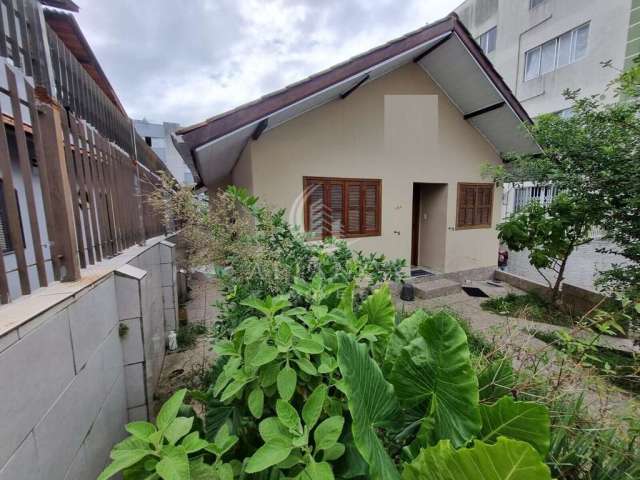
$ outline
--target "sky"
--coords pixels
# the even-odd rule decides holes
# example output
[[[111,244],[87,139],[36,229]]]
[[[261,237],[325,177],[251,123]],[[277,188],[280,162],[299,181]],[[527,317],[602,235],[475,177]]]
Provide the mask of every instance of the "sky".
[[[123,105],[131,118],[176,122],[186,126],[203,120],[290,84],[445,16],[459,4],[462,0],[107,0],[75,0],[81,9],[77,20]]]

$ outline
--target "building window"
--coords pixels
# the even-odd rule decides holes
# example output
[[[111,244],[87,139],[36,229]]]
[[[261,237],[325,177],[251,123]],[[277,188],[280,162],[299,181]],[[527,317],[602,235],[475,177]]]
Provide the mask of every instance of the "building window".
[[[581,26],[530,50],[525,53],[525,63],[524,80],[527,81],[533,79],[569,64],[580,60],[586,56],[588,43],[589,29],[588,23]]]
[[[529,9],[533,9],[542,4],[547,0],[530,0],[529,7]]]
[[[490,228],[492,223],[493,196],[494,186],[492,183],[458,183],[457,213],[457,220],[456,224],[458,229],[477,228]]]
[[[477,41],[484,53],[487,54],[495,50],[496,46],[497,34],[497,27],[494,27],[489,30],[478,37]]]
[[[315,239],[330,237],[348,237],[379,236],[381,231],[381,180],[375,180],[335,178],[313,177],[303,177],[304,197],[304,213],[305,229]]]

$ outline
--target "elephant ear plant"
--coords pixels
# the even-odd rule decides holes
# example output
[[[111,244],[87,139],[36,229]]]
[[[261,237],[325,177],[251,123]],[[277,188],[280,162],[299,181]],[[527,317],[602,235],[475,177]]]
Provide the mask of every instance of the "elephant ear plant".
[[[495,378],[510,380],[514,374],[503,359],[478,378],[472,368],[466,334],[455,317],[445,312],[430,314],[420,310],[398,323],[389,286],[383,285],[357,303],[354,283],[337,283],[317,275],[311,281],[295,280],[294,295],[244,299],[242,303],[250,313],[227,338],[214,345],[220,357],[216,381],[203,391],[191,391],[191,398],[202,403],[206,413],[198,427],[191,418],[177,416],[186,392],[177,392],[161,410],[156,425],[137,422],[126,427],[134,436],[117,445],[112,452],[113,462],[99,479],[103,480],[124,469],[126,479],[186,479],[329,480],[333,479],[412,480],[456,480],[551,479],[545,460],[549,447],[549,411],[544,405],[516,400],[494,385]]]

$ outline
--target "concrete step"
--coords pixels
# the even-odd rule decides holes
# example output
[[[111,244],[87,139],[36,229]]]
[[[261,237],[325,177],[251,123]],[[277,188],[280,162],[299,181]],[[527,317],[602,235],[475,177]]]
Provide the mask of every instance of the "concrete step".
[[[420,282],[412,282],[414,285],[416,298],[423,299],[430,299],[455,294],[461,292],[461,284],[453,280],[445,278],[435,278],[431,280]]]

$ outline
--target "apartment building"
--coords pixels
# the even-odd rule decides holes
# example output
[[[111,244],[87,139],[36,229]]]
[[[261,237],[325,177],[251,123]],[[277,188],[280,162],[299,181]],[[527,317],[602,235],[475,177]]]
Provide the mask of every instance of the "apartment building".
[[[177,181],[187,184],[193,184],[194,180],[191,171],[188,167],[175,147],[171,139],[171,135],[180,128],[180,124],[171,122],[156,123],[143,119],[141,120],[133,120],[134,127],[137,132],[160,158],[170,171]]]
[[[467,0],[455,10],[519,100],[532,117],[545,113],[558,112],[564,115],[570,114],[570,103],[562,96],[565,89],[579,89],[587,95],[604,93],[603,101],[615,101],[612,91],[606,91],[608,85],[640,52],[640,0]],[[611,67],[603,68],[602,62],[610,62]]]

